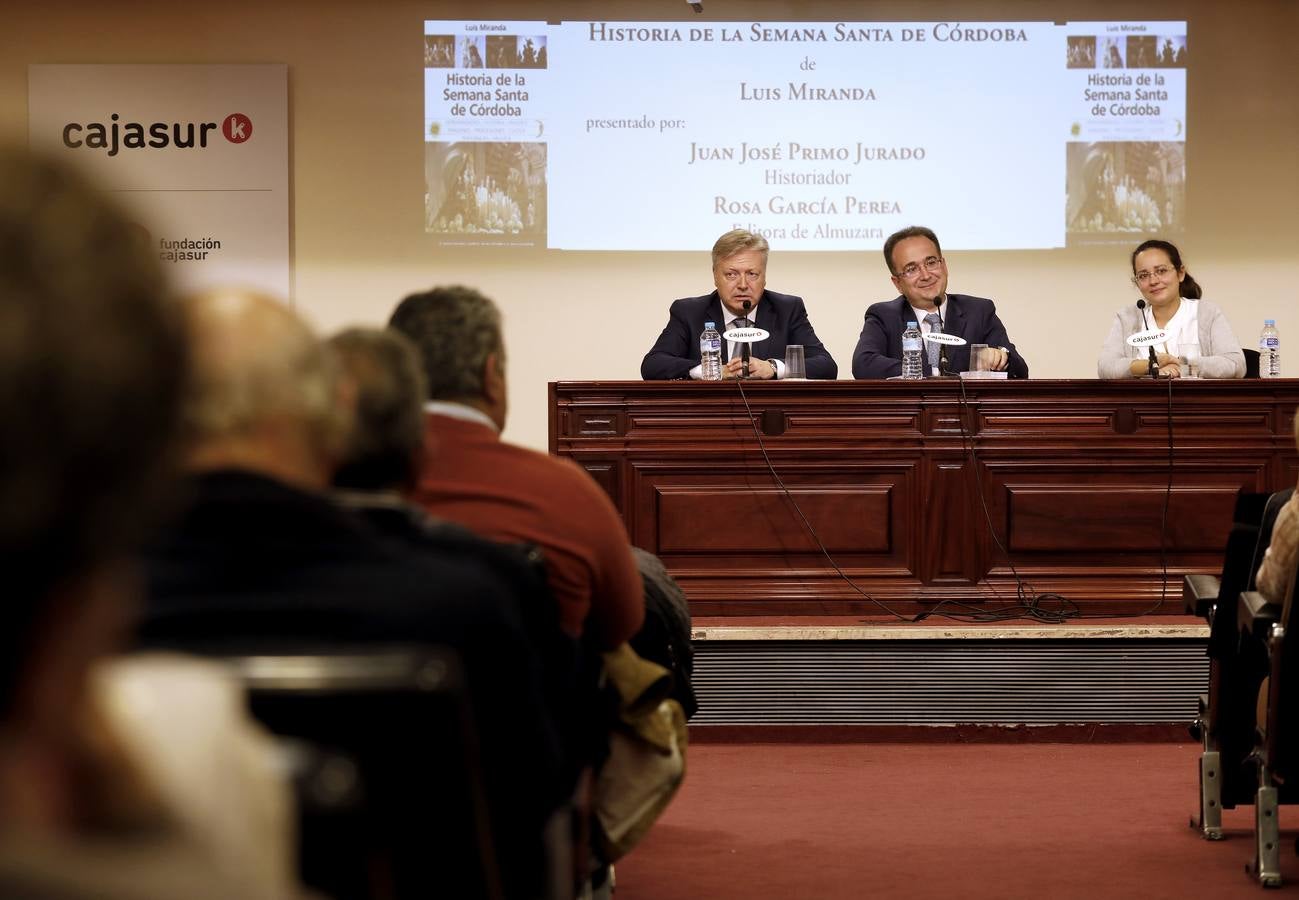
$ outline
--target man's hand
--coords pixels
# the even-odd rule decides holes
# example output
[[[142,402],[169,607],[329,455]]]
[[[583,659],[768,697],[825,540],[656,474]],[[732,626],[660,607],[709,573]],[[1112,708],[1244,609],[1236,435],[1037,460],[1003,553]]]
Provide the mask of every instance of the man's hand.
[[[1009,360],[1009,352],[1005,349],[998,347],[989,346],[983,353],[982,358],[986,360],[988,369],[992,371],[1002,371],[1006,370]]]
[[[768,360],[752,357],[749,364],[750,378],[755,379],[773,379],[776,374],[775,368]],[[738,357],[726,363],[722,371],[723,379],[730,379],[742,377],[743,365],[742,360]]]

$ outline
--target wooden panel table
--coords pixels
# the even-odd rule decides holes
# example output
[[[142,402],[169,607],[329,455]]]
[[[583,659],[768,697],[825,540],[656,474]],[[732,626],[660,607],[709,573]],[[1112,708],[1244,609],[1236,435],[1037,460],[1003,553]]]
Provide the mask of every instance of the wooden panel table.
[[[906,615],[945,599],[987,606],[1014,599],[1018,577],[1036,593],[1057,592],[1089,613],[1136,613],[1158,605],[1166,565],[1169,592],[1158,612],[1179,613],[1182,573],[1217,572],[1236,490],[1265,491],[1295,484],[1299,466],[1291,433],[1299,380],[1101,382],[1090,380],[973,381],[930,379],[921,381],[749,382],[744,384],[673,382],[559,382],[549,385],[551,453],[578,461],[606,489],[623,515],[633,543],[659,554],[687,592],[696,615],[879,615],[875,599]],[[852,583],[835,572],[826,552]]]

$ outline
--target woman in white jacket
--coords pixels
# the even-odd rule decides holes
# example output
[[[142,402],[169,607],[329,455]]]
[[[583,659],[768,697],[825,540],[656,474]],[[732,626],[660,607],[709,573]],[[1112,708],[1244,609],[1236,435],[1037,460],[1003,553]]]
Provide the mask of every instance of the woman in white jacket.
[[[1206,378],[1242,378],[1245,373],[1244,355],[1225,315],[1217,305],[1201,298],[1201,289],[1185,268],[1178,249],[1166,240],[1146,240],[1132,252],[1133,283],[1139,288],[1144,299],[1145,310],[1130,304],[1118,311],[1098,361],[1098,374],[1103,379],[1119,379],[1149,374],[1149,354],[1146,346],[1134,347],[1125,341],[1129,335],[1149,329],[1166,331],[1166,341],[1154,345],[1159,376],[1176,378],[1187,376],[1187,347],[1197,345],[1199,374]]]

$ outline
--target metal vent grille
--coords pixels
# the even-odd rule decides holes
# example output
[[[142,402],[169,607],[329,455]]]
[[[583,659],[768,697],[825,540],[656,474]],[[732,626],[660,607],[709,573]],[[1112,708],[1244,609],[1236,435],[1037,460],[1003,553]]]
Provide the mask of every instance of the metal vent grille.
[[[1196,697],[1207,690],[1208,663],[1203,640],[1105,640],[1033,641],[840,641],[696,642],[693,683],[701,705],[691,725],[838,724],[905,725],[1117,723],[1171,723],[1191,721],[1197,712]]]

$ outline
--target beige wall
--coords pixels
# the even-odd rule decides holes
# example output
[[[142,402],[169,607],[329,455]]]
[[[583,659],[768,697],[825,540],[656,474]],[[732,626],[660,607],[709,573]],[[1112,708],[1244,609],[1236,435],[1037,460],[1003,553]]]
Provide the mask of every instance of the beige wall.
[[[422,113],[421,29],[424,18],[679,19],[694,15],[678,0],[555,3],[233,0],[217,3],[48,0],[43,5],[11,3],[0,21],[0,135],[26,135],[28,63],[284,62],[290,71],[292,222],[296,304],[324,331],[355,323],[381,323],[402,294],[438,283],[468,282],[495,298],[505,310],[513,406],[508,438],[540,448],[546,445],[545,383],[559,379],[634,379],[640,358],[662,327],[670,299],[711,290],[708,253],[573,253],[526,251],[512,255],[478,249],[438,250],[422,232],[423,151],[418,131]],[[1209,297],[1225,307],[1242,343],[1252,345],[1264,316],[1275,317],[1283,337],[1285,374],[1299,375],[1299,169],[1299,52],[1299,2],[1287,0],[1100,2],[1045,0],[982,2],[876,0],[869,14],[872,20],[1117,19],[1189,19],[1188,235],[1180,242],[1186,262]],[[1124,246],[1079,250],[949,253],[951,288],[996,299],[1003,319],[1037,377],[1094,378],[1096,352],[1117,306],[1134,299]],[[866,304],[894,295],[879,253],[783,253],[775,246],[769,266],[769,286],[806,297],[814,324],[848,378],[852,351]],[[708,1],[701,21],[859,20],[866,15],[859,4]],[[607,336],[614,323],[643,336],[624,344]]]

